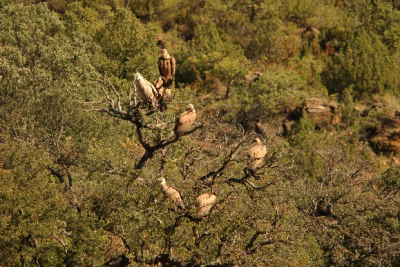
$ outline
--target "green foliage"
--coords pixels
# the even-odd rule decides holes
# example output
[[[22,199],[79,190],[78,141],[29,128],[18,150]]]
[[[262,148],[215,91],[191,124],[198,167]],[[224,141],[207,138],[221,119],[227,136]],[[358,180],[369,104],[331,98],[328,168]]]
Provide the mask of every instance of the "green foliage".
[[[212,22],[207,22],[207,23],[200,25],[195,28],[195,35],[192,41],[192,46],[190,50],[190,55],[187,59],[187,62],[182,64],[182,68],[186,68],[192,66],[192,72],[196,73],[198,80],[202,80],[208,75],[214,75],[226,83],[230,82],[235,76],[239,76],[239,77],[245,73],[247,61],[243,55],[242,50],[231,43],[225,34],[218,29],[216,24]]]
[[[108,7],[100,5],[89,6],[85,6],[81,3],[75,3],[70,5],[66,13],[65,19],[67,23],[68,31],[78,35],[82,31],[86,32],[101,49],[96,49],[92,60],[98,71],[101,73],[107,72],[112,78],[118,79],[117,85],[125,89],[128,87],[127,83],[127,79],[132,80],[135,73],[140,72],[147,79],[152,81],[157,78],[156,69],[151,67],[156,63],[158,56],[156,53],[156,44],[155,29],[144,25],[128,10],[124,9],[119,9],[112,11]]]
[[[367,97],[373,94],[381,94],[387,92],[395,94],[398,93],[397,79],[398,66],[389,55],[387,48],[382,43],[377,35],[372,32],[368,34],[365,30],[361,30],[350,40],[342,52],[327,67],[323,74],[323,81],[330,93],[337,93],[341,94],[346,88],[352,87],[353,91],[358,99]]]
[[[178,265],[280,266],[397,265],[399,250],[399,170],[394,166],[375,164],[378,160],[366,143],[359,140],[373,132],[385,131],[385,122],[397,111],[398,75],[398,10],[387,1],[273,1],[269,0],[143,1],[98,0],[94,1],[50,0],[40,4],[35,1],[1,1],[0,10],[0,265],[11,266],[35,265],[48,266],[100,266],[119,256],[132,265]],[[315,122],[304,113],[287,138],[257,133],[268,149],[263,166],[252,174],[246,169],[248,152],[256,135],[250,132],[254,123],[266,119],[281,122],[287,110],[300,105],[306,97],[326,96],[327,92],[340,94],[343,127],[316,132]],[[158,75],[156,39],[160,35],[178,62],[176,88],[172,88],[173,98],[167,110],[161,113],[133,107],[128,101],[134,73],[139,72],[152,82]],[[202,125],[189,134],[174,139],[174,121],[190,101],[199,112],[195,122]],[[187,208],[182,212],[162,192],[157,178],[161,176],[181,191]],[[196,198],[207,191],[217,195],[217,202],[208,216],[196,220]],[[371,110],[366,118],[359,116],[358,106],[363,104],[360,100],[376,100],[375,94],[391,94],[386,108]],[[338,44],[338,54],[324,53],[318,42],[324,38]],[[303,30],[309,25],[317,27],[322,32],[316,39],[304,38]],[[244,78],[251,70],[261,74],[247,86]],[[149,150],[152,154],[141,168],[137,168],[138,163]],[[101,79],[106,71],[108,79]],[[280,129],[267,129],[279,133]]]
[[[252,83],[249,87],[244,86],[236,88],[237,97],[239,101],[237,103],[239,112],[239,116],[244,125],[249,126],[261,119],[264,119],[280,113],[284,110],[285,106],[299,105],[302,98],[308,95],[308,93],[305,89],[306,87],[306,83],[300,75],[295,71],[289,71],[281,69],[272,70],[272,69],[263,73],[258,80]]]
[[[71,210],[67,200],[62,193],[64,187],[50,180],[45,166],[51,162],[46,152],[26,143],[1,143],[1,172],[0,176],[1,190],[1,239],[0,243],[1,251],[1,263],[7,265],[42,264],[62,264],[63,250],[55,237],[61,234],[65,224],[64,219],[70,214]]]
[[[309,134],[307,139],[309,146],[304,138],[300,145],[302,153],[295,155],[296,167],[303,166],[309,171],[305,173],[303,167],[299,168],[298,178],[293,179],[293,195],[299,208],[305,212],[312,214],[310,224],[315,226],[310,228],[324,251],[325,264],[336,264],[342,259],[349,263],[359,261],[359,255],[372,252],[378,256],[364,260],[366,264],[374,264],[380,262],[390,264],[394,260],[390,245],[390,234],[393,230],[393,214],[397,214],[396,201],[389,201],[388,205],[382,205],[382,192],[376,188],[379,180],[379,174],[372,170],[376,168],[371,164],[371,151],[366,146],[355,144],[349,147],[348,137],[335,134],[320,136],[316,140],[315,135]],[[381,237],[382,243],[378,246],[387,248],[387,250],[375,250],[374,239],[377,235]],[[382,212],[373,212],[375,204],[382,207]],[[308,194],[296,193],[307,190]],[[391,192],[397,194],[394,186]],[[313,171],[317,168],[319,169],[312,175]],[[305,159],[312,159],[312,161],[305,161]],[[387,197],[391,199],[393,195]]]
[[[124,9],[119,9],[113,16],[104,28],[96,33],[96,38],[99,42],[105,57],[100,56],[99,60],[101,65],[100,72],[105,71],[119,78],[127,78],[132,80],[135,72],[145,73],[147,79],[152,80],[157,78],[156,73],[152,67],[155,63],[157,58],[156,51],[156,44],[155,31],[146,27],[128,11]]]
[[[381,175],[381,181],[379,181],[380,185],[380,186],[383,190],[388,192],[399,193],[400,187],[400,182],[398,178],[399,176],[400,178],[400,171],[396,168],[391,168],[387,170]]]

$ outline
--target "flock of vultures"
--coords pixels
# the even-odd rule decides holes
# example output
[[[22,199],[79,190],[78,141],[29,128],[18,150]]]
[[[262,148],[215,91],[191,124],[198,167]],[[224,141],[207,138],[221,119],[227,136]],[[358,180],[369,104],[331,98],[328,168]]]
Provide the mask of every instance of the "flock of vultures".
[[[148,82],[139,72],[134,75],[135,80],[134,83],[137,88],[137,95],[141,102],[150,109],[155,110],[159,108],[162,113],[167,107],[166,102],[171,99],[171,86],[175,78],[176,64],[175,58],[170,55],[165,47],[164,43],[160,40],[157,45],[161,48],[161,55],[158,60],[158,65],[160,76],[154,83]],[[258,169],[262,164],[266,153],[266,146],[262,144],[259,138],[255,138],[255,145],[249,150],[247,162],[247,166],[245,170],[248,174],[255,176],[254,171]],[[174,129],[175,136],[178,138],[191,129],[195,122],[196,116],[196,111],[193,104],[189,104],[186,110],[177,118]],[[196,216],[198,220],[209,215],[216,202],[217,195],[207,192],[197,197],[195,204],[198,210]],[[176,208],[182,210],[186,209],[184,201],[179,190],[172,186],[167,184],[165,178],[161,177],[160,179],[162,191],[166,196],[172,200]]]

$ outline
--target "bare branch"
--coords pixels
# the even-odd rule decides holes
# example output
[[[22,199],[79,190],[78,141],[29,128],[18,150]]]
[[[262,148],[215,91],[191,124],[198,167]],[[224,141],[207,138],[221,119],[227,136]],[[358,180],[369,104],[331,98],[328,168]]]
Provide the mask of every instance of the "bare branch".
[[[120,97],[120,95],[108,77],[107,73],[105,73],[104,78],[106,79],[113,90],[115,94],[117,97],[118,110],[121,111],[122,111]]]
[[[236,151],[237,151],[239,147],[243,145],[248,140],[248,136],[247,138],[245,138],[241,141],[232,149],[228,155],[224,160],[221,166],[221,167],[214,171],[212,171],[205,175],[204,175],[198,179],[203,180],[205,180],[210,177],[213,177],[213,181],[217,176],[219,174],[227,167]]]
[[[63,246],[64,252],[65,253],[69,252],[68,251],[65,244],[64,243],[61,239],[62,238],[57,237],[54,233],[52,236]]]
[[[243,181],[248,184],[255,190],[260,190],[265,188],[273,184],[274,183],[267,183],[266,185],[260,186],[255,186],[254,184],[247,180]]]
[[[101,227],[107,232],[108,232],[114,235],[119,238],[120,238],[124,245],[124,246],[128,253],[132,252],[131,251],[130,245],[128,243],[126,239],[126,238],[112,230],[113,229],[107,229],[109,228],[105,226]]]
[[[145,149],[146,151],[141,158],[138,163],[135,167],[135,169],[141,169],[145,166],[146,162],[154,156],[155,151],[156,151],[178,141],[180,137],[176,137],[176,136],[166,140],[162,140],[162,141],[153,146],[151,146],[147,143],[144,140],[142,129],[143,127],[141,123],[139,128],[137,125],[137,130],[139,141]],[[198,125],[191,130],[183,134],[182,136],[192,133],[198,129],[203,127],[202,123],[201,125]],[[140,123],[135,123],[138,124]]]
[[[101,88],[108,104],[108,109],[103,108],[97,109],[92,109],[91,111],[103,112],[113,117],[129,121],[135,125],[138,141],[145,150],[145,152],[142,156],[137,164],[136,163],[135,169],[139,169],[143,168],[147,161],[153,157],[155,152],[156,151],[165,147],[179,140],[179,137],[174,136],[167,139],[159,140],[154,144],[150,144],[145,137],[145,129],[156,131],[164,131],[171,123],[165,123],[165,122],[153,124],[147,124],[144,120],[144,116],[151,116],[156,110],[152,110],[143,115],[137,103],[137,90],[135,82],[133,82],[134,92],[130,89],[128,100],[127,111],[123,110],[121,103],[121,96],[105,72]],[[116,103],[106,89],[106,84],[111,87],[116,97]],[[189,131],[180,136],[188,135],[192,133],[203,126],[201,123]]]
[[[113,100],[109,95],[105,88],[105,82],[106,81],[102,80],[102,84],[101,88],[103,92],[103,93],[105,96],[110,107],[114,108],[115,105]]]
[[[96,112],[100,112],[109,113],[111,115],[109,110],[104,108],[100,108],[96,109],[92,109],[84,110],[86,112],[94,112],[92,111]]]
[[[247,255],[253,254],[260,248],[267,245],[273,244],[277,242],[282,242],[284,241],[270,239],[259,243],[254,247],[255,244],[254,244],[258,237],[261,235],[266,233],[266,231],[257,231],[252,237],[249,242],[246,246],[245,248],[246,252]]]

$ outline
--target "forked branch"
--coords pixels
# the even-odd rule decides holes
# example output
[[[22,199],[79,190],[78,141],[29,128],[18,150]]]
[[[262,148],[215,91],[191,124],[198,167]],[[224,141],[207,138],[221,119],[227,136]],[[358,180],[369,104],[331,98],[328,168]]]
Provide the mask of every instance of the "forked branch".
[[[136,165],[134,169],[141,169],[145,166],[146,162],[154,156],[155,152],[178,141],[179,137],[175,136],[160,140],[148,140],[144,130],[153,131],[163,131],[169,126],[176,124],[173,122],[165,122],[154,124],[146,123],[146,118],[148,118],[152,115],[157,113],[153,111],[146,112],[141,109],[142,102],[136,103],[136,87],[134,83],[135,92],[130,91],[127,100],[122,102],[121,95],[111,81],[106,73],[101,81],[102,83],[101,89],[104,95],[108,108],[103,108],[97,109],[94,111],[106,113],[110,116],[131,122],[135,127],[139,142],[145,150],[145,152]],[[181,135],[182,136],[190,134],[204,126],[201,124],[197,124],[189,131]],[[125,101],[128,105],[123,105]],[[113,94],[109,94],[111,90]],[[112,88],[108,90],[107,88]]]

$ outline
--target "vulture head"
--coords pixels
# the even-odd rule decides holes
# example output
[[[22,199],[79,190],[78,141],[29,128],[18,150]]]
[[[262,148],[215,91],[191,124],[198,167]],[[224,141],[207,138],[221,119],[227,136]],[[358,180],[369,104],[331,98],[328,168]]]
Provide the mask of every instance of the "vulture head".
[[[143,76],[139,73],[135,73],[134,78],[136,79],[134,80],[139,80],[143,78]]]
[[[160,181],[161,185],[165,185],[166,183],[165,178],[163,177],[159,178],[158,181]]]
[[[194,112],[195,112],[195,108],[194,108],[193,104],[189,104],[187,107],[187,111]]]

